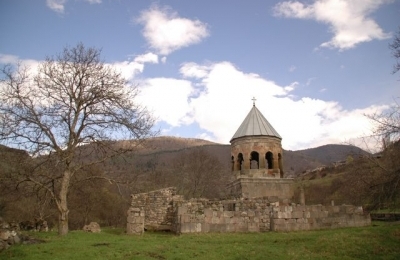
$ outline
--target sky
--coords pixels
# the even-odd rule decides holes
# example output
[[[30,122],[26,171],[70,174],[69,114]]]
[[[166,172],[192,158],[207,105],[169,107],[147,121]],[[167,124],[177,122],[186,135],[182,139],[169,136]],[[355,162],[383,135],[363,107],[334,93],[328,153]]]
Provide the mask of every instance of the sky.
[[[311,148],[327,144],[353,144],[366,149],[375,149],[369,138],[373,125],[366,115],[383,112],[400,99],[399,74],[391,74],[395,61],[388,46],[400,27],[400,0],[307,0],[303,1],[251,0],[202,0],[135,1],[123,0],[1,0],[0,5],[0,65],[19,62],[35,67],[48,56],[59,54],[66,46],[74,46],[81,42],[88,47],[101,48],[104,62],[113,66],[128,80],[139,88],[140,94],[135,101],[146,107],[158,119],[154,130],[159,130],[161,135],[206,139],[218,143],[227,144],[253,106],[253,96],[257,107],[282,137],[283,149],[296,150]]]

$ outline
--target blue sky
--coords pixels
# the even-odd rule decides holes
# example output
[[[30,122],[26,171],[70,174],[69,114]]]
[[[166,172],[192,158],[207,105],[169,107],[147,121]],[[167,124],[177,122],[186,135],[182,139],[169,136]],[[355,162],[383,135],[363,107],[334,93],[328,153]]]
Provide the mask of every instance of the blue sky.
[[[47,56],[59,53],[67,45],[72,46],[82,41],[86,46],[102,48],[102,56],[105,62],[114,66],[129,80],[140,88],[141,93],[137,100],[151,110],[158,119],[157,125],[163,135],[209,139],[208,140],[227,144],[251,108],[253,96],[257,99],[256,105],[283,138],[282,144],[285,149],[297,150],[332,143],[350,143],[362,146],[366,144],[373,145],[366,136],[371,134],[372,124],[364,115],[383,112],[400,96],[399,75],[391,75],[392,67],[395,62],[388,47],[400,25],[400,1],[382,0],[252,1],[227,0],[181,1],[75,0],[2,0],[0,4],[0,63],[11,63],[19,61],[34,67]]]

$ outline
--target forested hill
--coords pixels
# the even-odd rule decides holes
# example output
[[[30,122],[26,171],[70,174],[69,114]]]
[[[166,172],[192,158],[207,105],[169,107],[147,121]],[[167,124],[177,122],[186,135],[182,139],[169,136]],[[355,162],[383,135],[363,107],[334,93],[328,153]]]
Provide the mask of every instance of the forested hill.
[[[155,159],[167,165],[170,162],[192,149],[200,147],[223,163],[226,167],[230,167],[230,144],[220,144],[200,139],[164,136],[148,139],[144,145],[139,148],[139,157],[143,162]],[[346,145],[330,144],[319,147],[295,151],[283,150],[284,170],[286,175],[297,175],[307,170],[311,170],[323,165],[329,166],[336,162],[346,160],[349,156],[356,157],[369,154],[356,146]]]
[[[201,139],[191,138],[185,138],[166,136],[151,138],[135,147],[132,156],[136,160],[132,160],[132,164],[136,164],[135,167],[138,167],[138,159],[143,166],[149,161],[156,160],[168,167],[169,163],[173,161],[196,147],[200,147],[208,153],[217,159],[226,167],[230,167],[230,145],[226,144],[220,144]],[[331,144],[318,147],[295,151],[283,150],[284,170],[286,175],[297,175],[307,170],[311,170],[323,165],[328,166],[333,164],[334,162],[346,160],[349,155],[356,157],[368,154],[367,152],[357,147],[349,145],[344,145]],[[0,152],[2,156],[1,161],[3,166],[14,157],[27,157],[28,153],[24,151],[15,149],[0,145]],[[122,148],[131,146],[135,143],[131,141],[119,141],[114,144]]]

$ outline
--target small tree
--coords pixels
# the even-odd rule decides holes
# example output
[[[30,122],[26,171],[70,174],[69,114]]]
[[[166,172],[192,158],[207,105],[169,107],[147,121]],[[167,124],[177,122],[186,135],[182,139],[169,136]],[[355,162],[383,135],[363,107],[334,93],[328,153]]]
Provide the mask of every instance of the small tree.
[[[58,212],[58,231],[60,235],[68,234],[68,195],[70,186],[85,165],[101,162],[125,150],[111,146],[113,140],[120,139],[133,139],[140,140],[153,134],[152,129],[154,121],[149,112],[135,102],[138,91],[137,87],[130,85],[121,75],[110,66],[103,63],[100,59],[101,50],[94,48],[87,48],[81,43],[72,48],[66,47],[61,53],[54,57],[49,57],[39,65],[35,75],[30,75],[29,68],[19,65],[15,66],[7,65],[1,69],[2,73],[0,96],[0,136],[3,143],[26,150],[43,165],[46,158],[50,159],[56,167],[52,169],[40,167],[40,174],[26,174],[20,177],[19,181],[28,182],[48,191],[56,204]],[[94,147],[99,148],[95,154],[91,153]],[[90,145],[92,149],[84,149],[84,145]]]

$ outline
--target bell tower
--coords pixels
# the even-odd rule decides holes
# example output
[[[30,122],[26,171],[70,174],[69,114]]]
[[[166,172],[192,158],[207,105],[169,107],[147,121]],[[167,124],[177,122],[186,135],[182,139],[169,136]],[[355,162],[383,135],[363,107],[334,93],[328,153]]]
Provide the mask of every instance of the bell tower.
[[[284,179],[283,162],[283,152],[281,142],[282,138],[278,133],[258,109],[255,104],[255,100],[253,97],[253,105],[250,111],[231,139],[231,153],[232,173],[235,177],[234,181],[228,185],[231,195],[235,197],[245,197],[249,198],[254,197],[277,196],[280,200],[292,199],[293,193],[291,186],[293,179]]]

